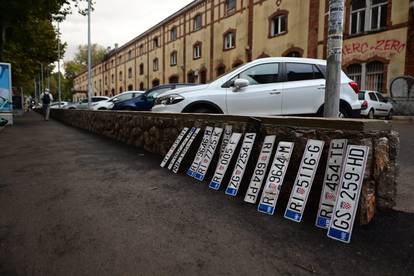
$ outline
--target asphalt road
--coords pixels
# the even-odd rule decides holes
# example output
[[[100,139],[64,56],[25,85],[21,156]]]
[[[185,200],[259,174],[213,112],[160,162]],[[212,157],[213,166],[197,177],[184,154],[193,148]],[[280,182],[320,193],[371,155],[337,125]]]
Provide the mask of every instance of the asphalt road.
[[[174,175],[158,166],[162,158],[52,121],[43,122],[38,114],[31,113],[16,119],[16,125],[0,131],[0,275],[253,275],[351,275],[414,275],[414,214],[398,211],[380,215],[368,226],[354,228],[352,244],[346,245],[327,238],[325,232],[313,227],[314,217],[307,216],[301,224],[282,219],[281,210],[274,216],[260,215],[254,207],[243,203],[240,198],[231,199],[222,192],[211,191],[206,184],[191,179],[183,174]]]

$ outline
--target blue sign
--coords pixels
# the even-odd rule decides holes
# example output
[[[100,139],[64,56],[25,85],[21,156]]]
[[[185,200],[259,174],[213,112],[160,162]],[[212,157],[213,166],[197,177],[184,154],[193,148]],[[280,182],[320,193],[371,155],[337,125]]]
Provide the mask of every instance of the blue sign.
[[[11,68],[10,64],[6,63],[0,63],[0,112],[11,112],[12,108],[12,94],[11,75]]]

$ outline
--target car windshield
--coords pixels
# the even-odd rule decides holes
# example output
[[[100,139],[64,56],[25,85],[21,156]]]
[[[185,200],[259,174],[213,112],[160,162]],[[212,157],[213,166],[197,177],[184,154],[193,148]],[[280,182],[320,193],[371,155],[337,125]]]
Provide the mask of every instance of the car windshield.
[[[166,88],[162,88],[152,91],[151,91],[146,95],[147,99],[155,99],[159,94],[163,93],[172,89],[172,87],[164,87]]]
[[[360,93],[359,91],[358,98],[360,100],[364,100],[365,98],[365,91],[361,91]]]

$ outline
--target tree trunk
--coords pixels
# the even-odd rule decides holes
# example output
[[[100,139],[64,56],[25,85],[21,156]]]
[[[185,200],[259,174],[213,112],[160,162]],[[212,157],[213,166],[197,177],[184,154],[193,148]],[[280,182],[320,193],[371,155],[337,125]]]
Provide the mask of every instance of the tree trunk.
[[[3,56],[6,40],[6,24],[2,21],[4,20],[0,20],[0,61],[3,61]]]

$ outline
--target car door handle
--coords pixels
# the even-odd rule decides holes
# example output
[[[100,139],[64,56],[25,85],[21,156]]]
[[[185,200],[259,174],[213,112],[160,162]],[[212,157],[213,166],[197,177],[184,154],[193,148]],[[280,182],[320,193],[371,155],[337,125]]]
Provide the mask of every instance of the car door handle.
[[[271,90],[273,91],[268,94],[273,95],[277,95],[281,94],[281,92],[276,90]]]
[[[325,90],[326,86],[325,85],[321,85],[317,88],[320,90]]]

